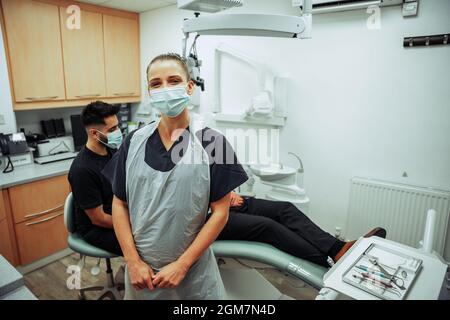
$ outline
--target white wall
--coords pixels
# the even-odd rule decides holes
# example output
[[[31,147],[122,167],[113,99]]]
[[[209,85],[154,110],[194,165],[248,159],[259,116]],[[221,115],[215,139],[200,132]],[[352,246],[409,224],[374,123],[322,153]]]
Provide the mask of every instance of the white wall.
[[[365,26],[369,15],[363,10],[314,16],[312,40],[239,37],[200,37],[198,45],[199,54],[204,64],[202,74],[206,80],[207,90],[202,96],[202,106],[207,109],[213,102],[213,49],[221,41],[266,62],[271,69],[282,75],[292,78],[287,124],[281,132],[281,159],[293,165],[295,161],[285,155],[289,150],[301,155],[305,166],[305,184],[311,200],[310,210],[312,219],[329,231],[333,231],[335,226],[345,227],[350,178],[355,175],[450,189],[450,46],[406,49],[402,46],[403,37],[445,33],[450,32],[450,1],[446,0],[421,1],[418,18],[402,18],[400,6],[381,9],[381,30],[370,30]],[[172,6],[141,14],[141,44],[143,93],[146,92],[145,68],[153,56],[168,51],[181,52],[181,25],[183,18],[193,16],[190,12],[183,12]],[[234,105],[252,92],[254,86],[250,79],[228,73],[224,86],[229,105]],[[238,11],[297,14],[290,1],[265,1],[247,0],[244,7],[232,10]],[[401,177],[406,170],[408,178]]]
[[[16,121],[14,113],[12,110],[12,103],[10,87],[5,51],[2,32],[0,29],[0,115],[4,115],[3,116],[5,120],[5,125],[0,124],[0,133],[11,133],[16,132]]]

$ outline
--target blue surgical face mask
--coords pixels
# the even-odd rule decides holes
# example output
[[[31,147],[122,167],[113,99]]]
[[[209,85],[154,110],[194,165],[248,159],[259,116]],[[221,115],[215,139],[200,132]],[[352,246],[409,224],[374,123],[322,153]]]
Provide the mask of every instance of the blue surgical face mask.
[[[186,107],[190,99],[184,86],[177,86],[175,87],[166,88],[151,90],[150,93],[150,104],[159,111],[163,114],[169,117],[175,117],[181,114]]]
[[[109,133],[106,135],[108,142],[106,143],[101,140],[97,140],[99,141],[106,146],[113,149],[118,149],[122,142],[123,137],[120,128],[119,128],[113,132]],[[98,132],[105,136],[105,134],[97,130],[97,132]]]

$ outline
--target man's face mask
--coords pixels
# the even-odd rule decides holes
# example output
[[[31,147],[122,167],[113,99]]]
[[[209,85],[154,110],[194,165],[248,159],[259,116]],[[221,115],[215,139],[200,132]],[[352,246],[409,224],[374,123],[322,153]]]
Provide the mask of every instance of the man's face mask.
[[[187,92],[185,86],[178,86],[174,87],[150,90],[150,104],[159,111],[163,114],[169,117],[175,117],[181,114],[186,107],[190,99],[190,97]]]
[[[105,135],[105,134],[98,130],[95,130],[101,134],[101,135],[106,136],[108,142],[102,141],[102,139],[98,139],[99,142],[112,149],[118,149],[122,142],[123,136],[122,138],[122,133],[119,127],[116,131],[109,133]]]

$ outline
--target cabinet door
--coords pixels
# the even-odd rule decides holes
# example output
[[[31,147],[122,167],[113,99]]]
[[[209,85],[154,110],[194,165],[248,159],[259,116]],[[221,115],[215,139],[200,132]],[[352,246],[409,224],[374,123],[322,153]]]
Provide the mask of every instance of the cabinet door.
[[[4,256],[10,263],[14,265],[14,256],[13,252],[12,241],[9,231],[7,221],[8,220],[4,219],[0,221],[0,255]]]
[[[14,93],[16,102],[48,101],[65,99],[65,92],[60,29],[58,6],[29,0],[2,0],[3,9],[6,31],[6,36],[9,49],[9,55]]]
[[[66,175],[58,177],[42,180],[9,188],[9,194],[14,223],[18,223],[43,216],[61,210],[64,206],[65,200],[70,191],[68,180]]]
[[[105,61],[106,71],[107,93],[108,97],[115,97],[140,96],[140,74],[139,31],[139,21],[122,17],[103,15],[104,31]]]
[[[63,211],[62,210],[15,225],[18,248],[20,259],[20,264],[23,265],[27,264],[67,248],[67,239],[68,235],[64,223]]]
[[[98,13],[83,11],[81,13],[81,29],[71,29],[67,28],[66,23],[68,16],[65,8],[60,7],[61,23],[61,28],[63,48],[65,78],[66,82],[66,94],[68,100],[79,99],[99,98],[106,96],[104,56],[103,33],[102,13]]]
[[[0,221],[6,219],[6,208],[3,197],[3,192],[0,188]]]

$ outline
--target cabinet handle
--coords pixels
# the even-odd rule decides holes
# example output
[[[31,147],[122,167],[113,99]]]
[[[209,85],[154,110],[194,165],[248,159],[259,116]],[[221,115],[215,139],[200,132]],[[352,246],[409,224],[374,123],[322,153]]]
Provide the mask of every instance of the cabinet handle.
[[[61,212],[63,213],[60,213],[51,217],[47,218],[34,222],[26,223],[26,226],[30,226],[38,224],[52,220],[58,217],[63,215],[65,213]]]
[[[28,97],[25,99],[32,101],[38,101],[53,100],[58,98],[58,96],[51,96],[47,97]]]
[[[126,93],[115,93],[114,96],[130,96],[135,95],[135,92],[130,92]]]
[[[100,94],[87,94],[85,95],[78,95],[74,97],[79,98],[85,98],[94,97],[98,97],[102,95]]]
[[[32,218],[43,215],[47,214],[54,211],[58,209],[60,209],[64,207],[64,204],[62,204],[55,207],[38,213],[27,215],[24,217],[27,219]]]

